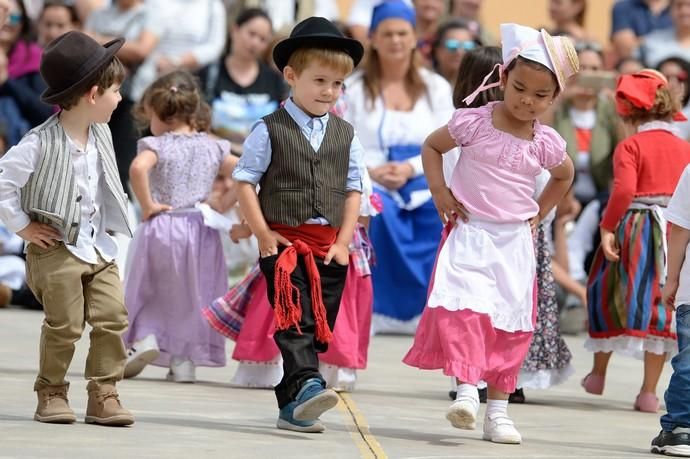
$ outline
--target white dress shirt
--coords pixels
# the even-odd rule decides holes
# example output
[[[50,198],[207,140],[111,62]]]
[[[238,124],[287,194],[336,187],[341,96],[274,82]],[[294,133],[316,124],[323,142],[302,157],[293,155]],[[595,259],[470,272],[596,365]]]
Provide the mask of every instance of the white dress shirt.
[[[104,220],[103,191],[105,184],[104,172],[93,134],[90,129],[85,150],[78,146],[68,137],[69,148],[71,153],[78,192],[80,196],[81,215],[80,230],[76,246],[68,245],[63,234],[67,249],[75,256],[86,263],[97,264],[99,254],[108,263],[118,255],[118,247],[114,238],[107,234],[102,224]],[[18,145],[10,149],[0,161],[0,167],[4,170],[3,179],[0,183],[0,218],[11,231],[16,233],[26,227],[30,222],[30,218],[21,208],[20,192],[38,166],[41,153],[40,139],[36,133],[22,139]]]

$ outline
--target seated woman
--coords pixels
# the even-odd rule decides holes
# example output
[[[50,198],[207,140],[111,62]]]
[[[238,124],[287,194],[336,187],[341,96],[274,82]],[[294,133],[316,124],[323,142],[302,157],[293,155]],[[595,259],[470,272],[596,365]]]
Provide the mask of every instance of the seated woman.
[[[445,123],[453,110],[451,88],[444,78],[422,67],[417,53],[413,10],[401,0],[384,2],[374,9],[371,26],[370,44],[365,66],[346,81],[348,107],[345,117],[354,127],[365,150],[365,162],[375,186],[383,201],[383,213],[371,222],[370,237],[377,254],[377,262],[372,271],[374,290],[374,313],[371,332],[413,333],[426,301],[426,293],[442,228],[422,170],[420,147],[427,135]]]
[[[81,24],[75,4],[69,0],[47,0],[44,4],[37,21],[37,28],[38,44],[44,47],[49,43],[60,36],[72,30],[77,30],[81,29]]]
[[[207,101],[212,107],[212,128],[214,133],[231,141],[233,150],[239,153],[244,140],[257,120],[278,108],[280,102],[287,97],[287,88],[281,75],[259,59],[268,47],[273,34],[271,21],[267,13],[261,9],[251,8],[240,13],[231,28],[229,41],[226,54],[204,69],[200,74]]]
[[[11,7],[9,11],[8,20],[0,27],[0,118],[7,127],[9,145],[15,144],[28,129],[43,123],[53,112],[53,107],[40,101],[40,95],[46,87],[39,73],[40,56],[42,51],[38,44],[30,39],[31,24],[26,14],[22,1],[10,0]]]
[[[607,189],[612,173],[612,155],[620,137],[620,124],[613,101],[600,88],[590,88],[574,82],[563,93],[556,105],[552,125],[567,142],[567,150],[577,170],[574,188],[575,197],[584,205],[593,199],[599,193]],[[595,71],[603,70],[603,58],[601,47],[594,43],[587,42],[576,45],[580,62],[580,72]]]
[[[686,118],[690,118],[690,88],[688,82],[688,78],[690,78],[690,62],[680,57],[669,57],[660,62],[657,68],[667,79],[669,83],[669,87],[673,95],[679,99],[682,107],[682,112]],[[690,140],[690,121],[675,121],[674,124],[678,129],[678,133],[684,140]]]
[[[433,68],[441,75],[452,85],[457,81],[461,61],[466,52],[481,46],[481,44],[470,27],[470,24],[460,19],[452,19],[442,25],[439,29],[436,37],[433,42],[431,51]]]
[[[661,61],[668,57],[676,56],[686,60],[690,60],[690,48],[687,44],[690,37],[690,16],[687,12],[690,7],[690,0],[674,0],[670,2],[670,13],[672,26],[655,31],[646,36],[640,47],[641,58],[647,67],[654,68],[658,66]]]

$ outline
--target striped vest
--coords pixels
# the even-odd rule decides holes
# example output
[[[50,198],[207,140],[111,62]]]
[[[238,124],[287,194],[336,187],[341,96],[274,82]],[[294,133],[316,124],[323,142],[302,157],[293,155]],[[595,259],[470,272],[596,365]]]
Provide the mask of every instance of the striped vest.
[[[52,225],[62,231],[68,244],[76,245],[81,223],[81,213],[80,202],[82,197],[79,193],[67,137],[56,113],[41,125],[31,130],[27,135],[34,133],[39,136],[41,147],[41,155],[36,168],[21,191],[21,202],[22,208],[32,220]],[[131,237],[132,233],[127,216],[127,200],[119,177],[110,130],[106,124],[93,123],[91,127],[103,169],[106,186],[103,195],[103,224],[105,229],[123,233]]]
[[[323,216],[334,228],[341,225],[344,207],[351,144],[354,136],[354,129],[349,123],[334,115],[329,116],[324,139],[316,153],[296,123],[285,109],[282,108],[263,118],[269,134],[272,153],[271,163],[260,181],[259,199],[262,211],[267,222],[283,224],[295,227],[314,217]]]

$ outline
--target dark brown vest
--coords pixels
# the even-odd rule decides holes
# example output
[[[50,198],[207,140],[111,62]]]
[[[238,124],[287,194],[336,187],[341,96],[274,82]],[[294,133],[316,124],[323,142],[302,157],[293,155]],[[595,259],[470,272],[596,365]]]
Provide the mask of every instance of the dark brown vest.
[[[314,217],[324,217],[334,228],[341,225],[344,208],[351,142],[354,136],[354,129],[350,124],[336,116],[330,114],[325,135],[317,153],[314,150],[296,123],[285,109],[282,108],[263,118],[266,124],[271,144],[272,156],[270,165],[260,181],[259,200],[266,222],[283,224],[295,227]]]

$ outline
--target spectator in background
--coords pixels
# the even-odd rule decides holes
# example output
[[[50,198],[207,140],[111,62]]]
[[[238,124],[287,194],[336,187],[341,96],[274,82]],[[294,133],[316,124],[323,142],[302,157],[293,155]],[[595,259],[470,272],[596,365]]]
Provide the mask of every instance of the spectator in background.
[[[369,29],[373,8],[385,0],[354,0],[350,12],[347,22],[350,28],[352,36],[366,46],[369,40]],[[403,0],[408,6],[413,7],[413,3],[412,0]]]
[[[567,35],[575,41],[585,40],[589,38],[585,26],[585,19],[587,4],[586,0],[549,0],[549,15],[554,24],[554,28],[549,32],[553,35]]]
[[[618,61],[614,69],[621,75],[626,74],[632,74],[638,72],[644,68],[643,64],[637,58],[633,57],[625,57]]]
[[[53,108],[40,100],[40,95],[46,87],[39,73],[40,58],[42,50],[30,37],[30,23],[21,1],[11,0],[8,19],[0,28],[0,119],[6,124],[8,135],[8,143],[15,144],[28,128],[39,125],[53,113]]]
[[[132,110],[139,97],[132,92],[132,80],[137,76],[140,66],[151,54],[158,43],[165,27],[162,16],[142,0],[114,0],[109,7],[96,11],[87,19],[84,30],[102,45],[120,35],[126,39],[125,43],[116,54],[126,68],[129,75],[120,89],[122,99],[113,113],[109,125],[111,129],[119,172],[125,191],[129,193],[129,167],[136,154],[136,145],[139,135],[134,125]]]
[[[669,57],[660,62],[657,68],[668,80],[671,93],[680,100],[682,108],[682,113],[690,120],[690,89],[688,83],[688,79],[690,76],[690,62],[678,57]],[[678,128],[679,134],[683,139],[690,140],[690,121],[675,121],[674,125]]]
[[[642,38],[653,31],[670,27],[672,26],[669,8],[670,0],[619,0],[612,8],[612,19],[611,40],[617,55],[621,58],[636,56]]]
[[[225,8],[221,0],[147,0],[146,5],[155,11],[155,17],[163,27],[156,47],[143,62],[131,80],[131,98],[137,102],[146,88],[160,75],[167,73],[176,68],[197,71],[218,59],[222,53],[227,39],[226,18]]]
[[[436,37],[432,45],[432,60],[433,68],[453,86],[457,80],[461,61],[466,52],[470,51],[482,45],[477,39],[468,22],[461,19],[451,19],[442,25],[439,29]]]
[[[212,107],[212,128],[215,133],[231,141],[234,151],[241,152],[241,146],[253,125],[258,119],[273,112],[288,95],[288,90],[281,75],[259,59],[268,47],[273,35],[271,20],[264,10],[252,8],[240,13],[231,28],[226,54],[203,70],[200,75],[206,99]]]
[[[347,111],[345,117],[354,127],[365,151],[364,160],[372,180],[383,201],[383,212],[370,223],[371,240],[377,251],[377,263],[372,272],[374,287],[374,313],[371,332],[413,333],[425,304],[428,283],[440,237],[441,226],[423,172],[421,161],[421,145],[430,133],[447,122],[453,110],[451,87],[445,79],[421,66],[416,45],[414,11],[401,0],[392,0],[375,7],[371,21],[371,40],[364,66],[346,80]]]
[[[83,24],[93,11],[103,8],[112,2],[112,0],[64,0],[64,2],[73,5],[77,12],[78,19],[79,23]],[[24,5],[28,16],[31,20],[36,22],[38,21],[45,4],[49,3],[51,0],[23,0]]]
[[[661,61],[668,57],[675,56],[686,60],[690,60],[690,45],[687,44],[690,39],[690,0],[671,0],[670,5],[670,10],[672,26],[667,28],[655,31],[646,36],[640,48],[642,60],[647,67],[654,68],[658,66]]]
[[[444,0],[413,0],[415,10],[416,22],[417,47],[426,66],[432,68],[432,48],[439,29],[439,24],[445,12],[445,4]]]
[[[579,279],[573,276],[570,270],[571,264],[569,259],[568,240],[568,227],[574,224],[582,208],[579,201],[575,198],[572,187],[557,206],[552,228],[552,272],[556,287],[556,297],[560,313],[559,322],[562,334],[577,334],[585,330],[587,300],[586,295],[585,279]]]
[[[612,99],[599,88],[585,87],[575,81],[566,88],[556,104],[553,125],[554,129],[566,140],[568,153],[573,161],[577,172],[573,187],[574,196],[584,206],[598,194],[606,189],[612,176],[612,154],[619,140],[619,120]],[[576,44],[580,65],[580,75],[589,72],[603,71],[603,58],[601,46],[593,42],[582,42]]]
[[[450,17],[463,19],[469,23],[470,28],[478,38],[484,45],[489,45],[497,43],[496,39],[480,24],[480,13],[482,4],[482,0],[450,0]]]
[[[37,309],[43,309],[26,284],[26,275],[25,262],[23,258],[24,242],[21,238],[7,229],[4,225],[0,223],[0,309],[12,304]],[[9,145],[5,125],[0,122],[0,158],[4,155]],[[0,21],[2,18],[2,4],[0,0]]]
[[[50,0],[45,2],[44,6],[39,16],[37,23],[38,44],[43,47],[63,34],[72,30],[77,30],[81,28],[81,23],[75,6],[73,2],[68,0]]]

